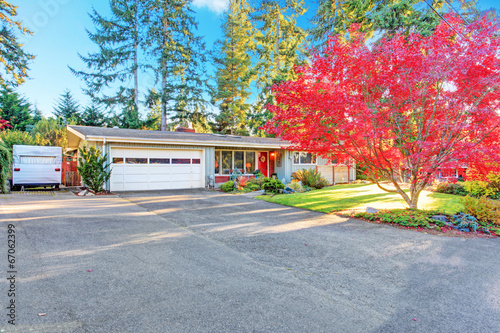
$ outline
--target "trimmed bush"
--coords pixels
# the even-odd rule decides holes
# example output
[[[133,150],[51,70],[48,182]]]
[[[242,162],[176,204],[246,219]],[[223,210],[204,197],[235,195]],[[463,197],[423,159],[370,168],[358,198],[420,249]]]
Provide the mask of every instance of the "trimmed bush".
[[[255,183],[248,182],[244,188],[244,191],[249,192],[260,190],[260,186],[257,184],[253,184]]]
[[[328,181],[322,177],[321,173],[313,169],[301,169],[303,170],[298,170],[292,174],[292,178],[301,181],[303,185],[313,188],[320,189],[328,185]]]
[[[222,191],[226,192],[230,192],[234,191],[234,181],[230,181],[223,183],[220,187]]]
[[[266,192],[275,193],[279,193],[280,189],[284,189],[286,187],[285,186],[280,180],[276,179],[269,178],[265,177],[263,181],[262,187]]]
[[[494,190],[493,189],[489,187],[489,183],[485,181],[468,181],[464,182],[464,187],[469,195],[473,197],[478,198],[484,196],[492,196],[496,194]]]
[[[500,203],[496,201],[489,199],[485,196],[478,198],[474,198],[469,196],[465,196],[462,200],[464,207],[464,211],[468,214],[473,216],[477,218],[481,225],[493,224],[500,225]]]
[[[467,195],[467,191],[463,185],[459,183],[440,182],[442,183],[438,183],[435,187],[435,192],[442,193],[458,195],[464,196]]]

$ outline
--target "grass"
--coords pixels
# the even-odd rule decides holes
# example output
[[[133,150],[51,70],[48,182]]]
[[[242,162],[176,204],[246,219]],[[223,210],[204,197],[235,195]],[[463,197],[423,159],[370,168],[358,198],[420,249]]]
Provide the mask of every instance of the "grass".
[[[266,196],[259,196],[258,199],[276,203],[325,213],[329,213],[352,209],[363,209],[367,206],[384,209],[406,208],[407,204],[399,194],[385,192],[379,189],[374,184],[355,184],[351,185],[338,185],[308,192],[284,195]],[[422,193],[419,202],[419,209],[434,210],[449,214],[453,214],[463,209],[463,206],[460,201],[460,197],[448,194],[436,193]]]

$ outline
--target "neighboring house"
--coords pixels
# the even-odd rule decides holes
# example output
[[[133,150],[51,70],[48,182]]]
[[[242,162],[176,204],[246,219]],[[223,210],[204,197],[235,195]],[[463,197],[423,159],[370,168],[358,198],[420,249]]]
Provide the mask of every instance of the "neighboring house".
[[[266,177],[276,173],[279,180],[290,181],[292,173],[299,169],[317,169],[331,183],[348,182],[355,179],[355,168],[343,165],[327,166],[327,161],[306,152],[293,152],[285,149],[290,144],[279,139],[202,133],[196,133],[185,128],[175,132],[167,132],[98,127],[76,126],[67,126],[68,144],[68,151],[75,150],[84,145],[100,147],[106,152],[112,169],[111,178],[105,189],[112,191],[200,188],[207,186],[210,178],[214,179],[216,184],[228,181],[232,171],[237,168],[250,177],[258,168]]]

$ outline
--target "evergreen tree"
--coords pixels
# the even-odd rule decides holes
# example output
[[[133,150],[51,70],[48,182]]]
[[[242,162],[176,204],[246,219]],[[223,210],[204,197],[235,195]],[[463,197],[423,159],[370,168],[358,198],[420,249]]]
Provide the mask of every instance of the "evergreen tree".
[[[397,31],[402,29],[407,33],[411,30],[415,30],[425,35],[429,35],[439,23],[441,19],[429,5],[439,12],[444,12],[448,10],[459,10],[466,21],[476,18],[479,14],[475,5],[475,0],[459,0],[453,5],[453,1],[443,0],[326,0],[319,0],[319,4],[316,14],[312,20],[313,27],[310,31],[313,42],[320,47],[324,44],[329,35],[338,34],[345,35],[352,24],[356,23],[361,25],[361,31],[367,33],[368,38],[372,37],[375,31],[380,31],[387,34],[393,34]]]
[[[254,69],[257,76],[257,88],[259,92],[258,100],[254,105],[251,116],[250,126],[255,134],[265,135],[259,128],[266,123],[270,116],[265,108],[266,104],[274,102],[269,88],[276,82],[295,78],[294,66],[304,63],[306,53],[305,48],[307,33],[297,25],[297,19],[306,13],[303,0],[263,0],[253,16],[259,31],[256,35],[256,42],[258,62]]]
[[[86,107],[83,112],[81,117],[81,121],[82,125],[89,126],[95,126],[99,127],[104,125],[106,121],[106,118],[103,111],[101,109],[97,104],[94,103],[89,106]]]
[[[188,0],[146,0],[148,10],[144,17],[144,25],[148,27],[145,43],[143,44],[148,56],[152,59],[148,66],[155,73],[158,85],[157,92],[151,90],[148,97],[149,104],[153,104],[159,101],[161,106],[161,130],[165,131],[167,127],[167,120],[168,116],[183,120],[193,120],[193,115],[200,110],[204,110],[205,102],[202,95],[206,89],[205,73],[203,68],[204,62],[204,45],[201,38],[194,35],[194,31],[197,27],[197,23],[194,18],[194,13]]]
[[[111,18],[104,17],[94,9],[90,16],[95,26],[96,32],[87,31],[90,40],[99,47],[99,52],[91,53],[86,56],[79,55],[86,65],[87,71],[77,71],[71,68],[72,73],[83,79],[87,87],[84,92],[96,102],[108,107],[130,105],[132,104],[135,109],[139,110],[139,70],[140,18],[143,0],[110,0]],[[133,80],[133,88],[128,87]]]
[[[71,119],[76,119],[74,120],[80,121],[81,117],[80,112],[80,107],[78,103],[74,98],[69,90],[66,90],[61,96],[58,101],[56,106],[54,108],[53,114],[61,119],[65,122],[67,122]]]
[[[17,86],[25,81],[27,77],[28,64],[34,59],[34,56],[24,51],[15,34],[16,30],[23,34],[32,34],[29,30],[22,26],[22,22],[14,20],[14,18],[17,14],[16,7],[4,0],[0,0],[0,20],[1,24],[0,31],[0,61],[3,65],[3,69],[0,73],[0,85],[4,87],[11,86]]]
[[[252,63],[250,51],[255,50],[254,37],[254,30],[250,18],[251,9],[246,0],[231,0],[226,15],[224,24],[222,26],[225,39],[216,41],[217,47],[212,58],[217,68],[216,79],[216,87],[212,94],[212,102],[218,104],[220,111],[216,118],[219,132],[233,134],[248,134],[246,121],[250,107],[247,101],[251,94],[250,85],[252,79],[251,70]]]
[[[28,126],[33,124],[33,117],[30,104],[16,92],[14,92],[11,88],[5,87],[0,90],[0,118],[7,120],[14,129],[24,131]]]

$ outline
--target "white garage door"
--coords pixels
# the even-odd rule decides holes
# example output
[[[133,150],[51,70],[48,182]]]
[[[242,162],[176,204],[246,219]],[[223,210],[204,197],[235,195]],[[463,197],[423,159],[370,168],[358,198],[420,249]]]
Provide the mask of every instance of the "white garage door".
[[[111,191],[144,190],[178,189],[199,188],[204,187],[204,167],[202,151],[190,150],[175,150],[111,148],[110,154],[111,158],[111,174],[110,183]]]

